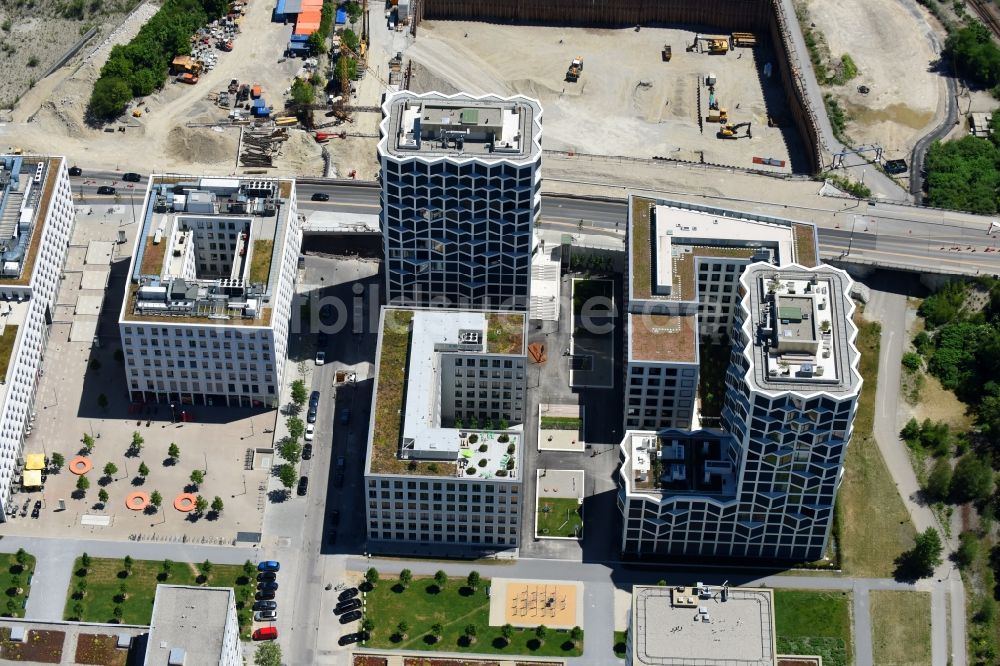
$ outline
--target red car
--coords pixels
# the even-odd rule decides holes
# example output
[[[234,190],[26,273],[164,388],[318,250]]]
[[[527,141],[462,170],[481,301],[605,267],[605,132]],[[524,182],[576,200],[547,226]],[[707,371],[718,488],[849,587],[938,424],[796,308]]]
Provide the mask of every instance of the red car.
[[[269,626],[256,629],[252,634],[253,641],[272,640],[277,639],[278,635],[277,627]]]

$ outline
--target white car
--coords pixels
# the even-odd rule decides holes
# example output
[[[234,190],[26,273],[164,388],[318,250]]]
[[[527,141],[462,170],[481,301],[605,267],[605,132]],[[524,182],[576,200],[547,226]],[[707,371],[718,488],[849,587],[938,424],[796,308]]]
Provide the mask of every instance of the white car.
[[[315,424],[308,424],[305,429],[304,438],[307,443],[313,441],[315,432]]]
[[[319,351],[316,356],[315,363],[318,367],[324,365],[325,361],[325,352]]]

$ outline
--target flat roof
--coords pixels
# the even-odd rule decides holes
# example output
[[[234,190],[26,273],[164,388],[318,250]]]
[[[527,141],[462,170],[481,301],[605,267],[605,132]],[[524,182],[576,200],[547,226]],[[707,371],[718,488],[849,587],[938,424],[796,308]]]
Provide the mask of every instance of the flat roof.
[[[717,208],[637,195],[632,194],[629,206],[629,301],[696,301],[699,296],[697,288],[697,263],[706,258],[733,258],[747,261],[766,260],[776,264],[798,263],[811,268],[816,262],[816,244],[815,227],[811,224]]]
[[[397,158],[418,157],[428,158],[475,159],[481,161],[504,160],[519,163],[537,160],[541,154],[541,107],[538,101],[524,96],[501,97],[494,95],[475,96],[463,93],[447,95],[437,92],[419,94],[408,91],[401,91],[387,97],[382,107],[384,116],[380,126],[381,138],[378,144],[378,154]]]
[[[472,354],[525,356],[526,352],[525,333],[526,320],[523,313],[483,312],[427,309],[383,308],[376,362],[376,375],[368,453],[368,470],[375,474],[408,474],[454,476],[464,448],[468,448],[470,434],[477,434],[476,447],[486,444],[488,451],[474,456],[498,464],[506,453],[507,446],[469,429],[445,428],[440,426],[440,355],[449,351]],[[402,441],[416,454],[423,452],[438,459],[400,458]],[[488,464],[483,470],[494,470],[498,465]]]
[[[221,658],[225,631],[229,617],[230,602],[235,599],[232,588],[222,588],[170,585],[161,585],[156,588],[149,636],[144,666],[168,666],[171,652],[179,649],[184,651],[187,664],[218,664]]]
[[[628,313],[628,360],[639,362],[647,361],[658,362],[698,363],[698,325],[697,314],[693,313],[674,315]]]
[[[833,394],[851,395],[860,389],[861,377],[857,368],[859,353],[856,344],[857,329],[853,321],[854,304],[849,295],[852,281],[845,271],[826,265],[810,269],[794,266],[776,267],[761,262],[749,266],[740,278],[742,297],[740,304],[743,334],[754,343],[746,345],[744,352],[750,366],[744,378],[762,391],[821,391]]]
[[[633,586],[630,637],[633,666],[774,666],[776,661],[773,596],[769,589],[727,588],[727,600],[722,602],[722,588],[712,587],[699,589],[693,587]]]
[[[39,251],[44,226],[53,197],[63,159],[59,157],[1,155],[0,160],[0,287],[5,285],[28,286]]]
[[[628,494],[640,494],[662,499],[679,495],[712,498],[717,504],[734,501],[736,488],[736,471],[729,458],[729,452],[736,442],[731,435],[721,430],[703,429],[692,431],[672,429],[657,431],[627,431],[620,444],[622,462],[619,473]]]
[[[130,268],[130,281],[120,321],[206,324],[230,326],[268,326],[280,271],[291,270],[282,263],[290,233],[290,215],[294,181],[289,179],[221,178],[152,175],[148,184],[142,221]]]

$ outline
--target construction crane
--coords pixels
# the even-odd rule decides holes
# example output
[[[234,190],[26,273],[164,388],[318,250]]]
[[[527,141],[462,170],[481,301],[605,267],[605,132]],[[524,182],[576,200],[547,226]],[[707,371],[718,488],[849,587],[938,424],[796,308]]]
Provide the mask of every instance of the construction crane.
[[[737,131],[745,127],[746,131],[745,138],[752,138],[751,127],[751,122],[742,122],[744,123],[732,124],[727,124],[721,128],[717,134],[717,137],[721,139],[738,139],[743,137],[739,135],[738,136]]]

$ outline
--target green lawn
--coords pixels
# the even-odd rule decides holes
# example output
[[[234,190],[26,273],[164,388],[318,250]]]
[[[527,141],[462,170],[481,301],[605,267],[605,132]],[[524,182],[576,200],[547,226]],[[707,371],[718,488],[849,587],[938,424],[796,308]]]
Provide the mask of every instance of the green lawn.
[[[29,579],[35,568],[36,564],[35,557],[29,554],[28,559],[23,568],[17,563],[15,554],[6,554],[0,554],[0,587],[6,599],[3,606],[0,610],[0,615],[8,617],[24,617],[24,605],[30,593]],[[21,593],[17,594],[13,584],[13,576],[19,576]]]
[[[502,637],[500,627],[489,627],[489,599],[485,593],[490,580],[483,578],[477,591],[473,592],[465,587],[465,579],[450,579],[444,590],[439,591],[433,578],[415,578],[405,591],[394,579],[383,579],[366,597],[365,614],[375,625],[366,647],[499,654],[570,657],[582,655],[583,643],[578,649],[569,641],[568,632],[550,629],[544,642],[540,646],[535,638],[534,629],[515,629],[511,644],[507,646]],[[464,630],[468,624],[476,625],[477,641],[470,646],[463,638]],[[437,623],[443,625],[443,633],[439,641],[430,635],[430,628]],[[396,636],[399,621],[405,621],[409,626],[404,640]]]
[[[627,631],[614,631],[614,643],[613,645],[614,653],[617,658],[624,659],[626,655],[626,651]]]
[[[583,528],[582,507],[576,498],[538,498],[536,533],[540,536],[559,537],[577,537],[577,530]]]
[[[180,585],[203,585],[211,587],[233,587],[237,594],[237,609],[240,616],[241,633],[248,637],[251,620],[249,611],[256,583],[253,578],[248,579],[243,575],[243,566],[214,564],[207,580],[202,580],[197,565],[175,561],[168,578],[163,578],[162,561],[134,560],[131,575],[124,577],[123,559],[92,558],[89,568],[84,575],[81,559],[77,558],[74,563],[74,573],[67,596],[63,619],[103,623],[116,621],[114,608],[121,605],[122,613],[121,622],[128,624],[146,624],[150,621],[156,585],[162,583]],[[76,592],[78,581],[87,580],[86,593],[81,599]],[[127,596],[123,601],[120,596],[120,586],[123,581],[127,584]],[[76,607],[77,603],[81,606],[82,612]],[[242,612],[244,604],[248,609]]]
[[[848,592],[828,591],[774,590],[774,597],[777,650],[779,654],[805,654],[822,656],[824,666],[846,666],[853,661],[850,612],[851,596]]]
[[[889,591],[871,591],[870,596],[874,661],[881,666],[917,666],[931,663],[931,602],[930,593],[924,592]]]
[[[582,425],[582,419],[575,417],[561,417],[541,416],[541,429],[546,430],[574,430],[578,431]]]

